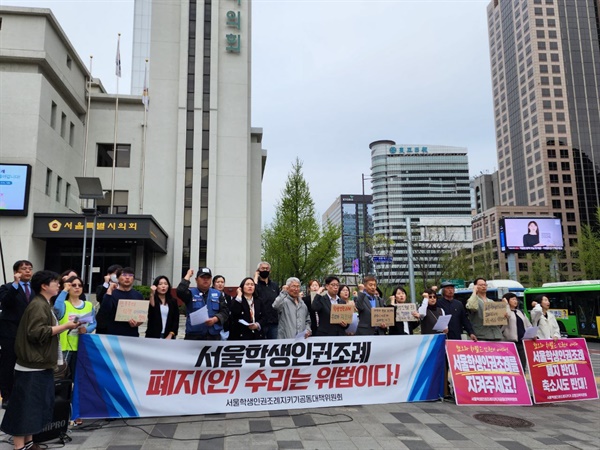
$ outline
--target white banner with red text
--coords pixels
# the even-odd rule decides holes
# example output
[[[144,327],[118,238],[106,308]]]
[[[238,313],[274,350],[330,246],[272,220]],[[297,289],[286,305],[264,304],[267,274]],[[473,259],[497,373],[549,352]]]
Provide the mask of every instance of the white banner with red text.
[[[149,339],[103,335],[80,335],[73,401],[73,417],[94,418],[142,417],[240,412],[434,400],[443,396],[445,361],[445,335],[321,337],[303,340],[219,341],[196,341]]]

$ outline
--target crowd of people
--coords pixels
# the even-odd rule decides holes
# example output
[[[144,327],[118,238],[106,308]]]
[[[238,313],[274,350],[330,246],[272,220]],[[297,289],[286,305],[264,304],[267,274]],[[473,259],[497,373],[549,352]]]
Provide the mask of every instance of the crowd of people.
[[[325,278],[323,287],[318,280],[310,280],[305,296],[301,290],[301,280],[290,276],[281,288],[271,278],[271,265],[264,261],[258,265],[255,275],[242,279],[234,297],[225,293],[225,277],[212,274],[211,268],[189,269],[176,288],[176,295],[186,307],[185,340],[239,340],[308,338],[313,335],[322,337],[388,335],[410,335],[420,326],[421,334],[445,333],[448,339],[460,340],[465,333],[470,340],[513,341],[525,368],[523,338],[528,327],[537,326],[537,339],[559,339],[560,331],[547,297],[535,298],[530,321],[518,307],[518,298],[512,293],[505,294],[507,324],[503,326],[484,325],[484,303],[494,301],[486,297],[487,284],[484,278],[475,279],[475,290],[465,305],[454,297],[455,286],[447,281],[441,284],[441,296],[432,287],[424,290],[422,304],[412,311],[410,321],[395,313],[396,323],[372,326],[371,315],[373,308],[398,308],[407,302],[407,291],[401,286],[396,287],[389,299],[384,299],[374,276],[366,276],[356,291],[333,275]],[[139,320],[116,321],[117,310],[120,300],[143,300],[142,294],[133,288],[135,275],[131,267],[110,266],[95,294],[100,307],[97,312],[92,302],[83,295],[84,282],[73,270],[67,270],[60,275],[44,270],[34,273],[31,261],[19,260],[13,266],[14,280],[0,287],[0,392],[5,413],[0,429],[14,437],[14,449],[27,450],[41,448],[31,440],[51,419],[54,399],[53,380],[58,367],[66,377],[74,379],[79,335],[89,333],[139,337]],[[155,278],[151,284],[145,338],[177,339],[180,311],[168,277],[162,275]],[[355,328],[351,322],[330,323],[333,304],[353,305]],[[451,315],[447,328],[436,332],[435,326],[443,315]],[[208,318],[200,321],[194,319],[204,307]]]

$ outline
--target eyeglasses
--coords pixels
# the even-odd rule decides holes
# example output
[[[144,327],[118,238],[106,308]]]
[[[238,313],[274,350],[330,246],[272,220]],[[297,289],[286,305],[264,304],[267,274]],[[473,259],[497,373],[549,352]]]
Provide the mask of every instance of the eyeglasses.
[[[432,298],[437,298],[437,296],[435,295],[430,295],[427,297]]]
[[[128,273],[122,273],[121,276],[126,277],[134,277],[134,274]]]
[[[71,284],[71,287],[76,288],[80,288],[83,286],[80,284]]]

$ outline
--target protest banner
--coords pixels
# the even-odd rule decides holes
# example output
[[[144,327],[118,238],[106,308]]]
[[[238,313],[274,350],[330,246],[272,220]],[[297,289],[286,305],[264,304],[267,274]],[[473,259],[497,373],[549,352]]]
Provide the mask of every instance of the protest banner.
[[[138,322],[146,322],[147,318],[149,304],[149,300],[133,300],[119,299],[116,312],[115,319],[116,322],[127,322],[132,319]]]
[[[335,341],[327,338],[312,337],[305,340],[225,341],[198,341],[147,339],[106,335],[80,335],[73,401],[73,417],[90,418],[143,417],[195,414],[223,413],[435,400],[443,396],[445,336],[441,335],[390,336],[383,338],[376,336],[337,337]]]
[[[505,325],[508,323],[508,319],[506,318],[507,308],[507,304],[503,302],[492,302],[484,301],[483,322],[484,326],[490,326]]]
[[[393,326],[395,323],[395,316],[393,308],[383,307],[376,307],[371,309],[371,326],[375,327],[384,326]]]
[[[598,399],[598,392],[586,340],[582,338],[571,338],[573,339],[545,340],[525,340],[524,342],[535,404],[542,403]]]
[[[352,323],[354,311],[354,305],[342,304],[331,304],[330,323],[333,324],[339,324],[343,322],[347,324]]]
[[[523,370],[520,363],[515,344],[511,342],[477,342],[454,340],[446,341],[446,347],[450,370],[457,405],[528,405],[532,404]]]
[[[401,303],[395,305],[396,314],[395,317],[395,321],[398,322],[417,321],[418,319],[411,314],[417,311],[415,303]]]

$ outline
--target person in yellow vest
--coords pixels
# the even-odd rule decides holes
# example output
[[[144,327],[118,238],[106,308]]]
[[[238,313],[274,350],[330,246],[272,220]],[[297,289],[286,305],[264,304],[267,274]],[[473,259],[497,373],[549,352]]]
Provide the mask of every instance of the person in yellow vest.
[[[63,358],[68,365],[71,380],[75,381],[75,373],[79,335],[93,332],[96,327],[95,312],[92,302],[80,298],[83,291],[84,284],[81,278],[73,276],[62,282],[63,288],[61,292],[57,297],[54,306],[55,313],[60,325],[64,324],[70,321],[75,321],[79,323],[78,327],[72,330],[63,331],[60,335],[60,347],[63,353]],[[81,423],[81,419],[75,419],[76,426]]]

